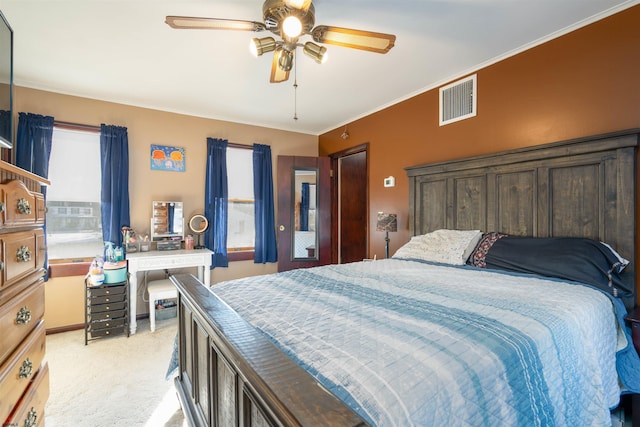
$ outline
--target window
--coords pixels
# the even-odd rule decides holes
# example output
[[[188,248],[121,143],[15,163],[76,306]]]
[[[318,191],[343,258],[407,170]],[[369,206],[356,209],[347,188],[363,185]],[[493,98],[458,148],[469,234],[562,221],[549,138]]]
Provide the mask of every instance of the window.
[[[103,252],[100,199],[101,189],[100,148],[100,132],[76,130],[54,126],[51,153],[49,164],[49,179],[52,184],[47,188],[46,199],[46,223],[48,254],[50,260],[90,259]]]
[[[228,252],[253,250],[255,246],[255,223],[253,181],[253,149],[227,147],[228,205],[228,221],[227,248]]]

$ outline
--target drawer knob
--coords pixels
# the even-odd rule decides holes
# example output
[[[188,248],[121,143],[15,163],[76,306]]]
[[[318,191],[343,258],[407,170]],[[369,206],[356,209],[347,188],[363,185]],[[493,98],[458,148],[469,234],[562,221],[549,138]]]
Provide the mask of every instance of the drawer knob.
[[[16,252],[16,257],[18,262],[29,262],[31,259],[31,254],[28,246],[20,246]]]
[[[32,407],[29,411],[25,420],[24,426],[27,427],[35,427],[38,418],[37,413],[34,407]]]
[[[19,311],[16,318],[16,323],[20,325],[24,325],[28,324],[31,320],[31,312],[27,306],[23,306]]]
[[[17,207],[20,214],[23,214],[27,215],[31,214],[31,208],[30,204],[28,200],[23,198],[19,198],[18,201]]]
[[[19,373],[19,378],[24,379],[28,378],[32,375],[33,371],[33,363],[28,359],[30,358],[26,358],[20,368]]]

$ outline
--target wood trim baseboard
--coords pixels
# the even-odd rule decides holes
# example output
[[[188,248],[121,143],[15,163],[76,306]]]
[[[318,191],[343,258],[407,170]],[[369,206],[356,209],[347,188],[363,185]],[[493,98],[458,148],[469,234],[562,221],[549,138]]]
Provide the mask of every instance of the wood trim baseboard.
[[[47,328],[46,331],[46,335],[50,335],[60,333],[73,331],[77,330],[84,329],[85,326],[84,323],[80,323],[82,324],[78,324],[62,326],[53,328]]]

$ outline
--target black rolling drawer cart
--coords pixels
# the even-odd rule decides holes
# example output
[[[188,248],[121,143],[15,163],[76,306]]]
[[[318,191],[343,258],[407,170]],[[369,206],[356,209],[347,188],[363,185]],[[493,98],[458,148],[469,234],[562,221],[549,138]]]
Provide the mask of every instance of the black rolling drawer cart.
[[[128,281],[117,283],[104,284],[97,286],[93,286],[88,276],[85,280],[86,299],[85,310],[85,346],[90,340],[122,334],[126,333],[128,338],[129,332]]]

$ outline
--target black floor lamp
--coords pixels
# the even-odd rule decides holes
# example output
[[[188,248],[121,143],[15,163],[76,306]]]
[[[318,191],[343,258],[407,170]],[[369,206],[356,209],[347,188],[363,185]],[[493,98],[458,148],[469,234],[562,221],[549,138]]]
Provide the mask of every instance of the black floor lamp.
[[[377,224],[376,231],[383,231],[386,233],[385,238],[385,257],[389,259],[389,243],[390,241],[389,236],[389,232],[397,232],[397,214],[393,214],[378,212]]]

